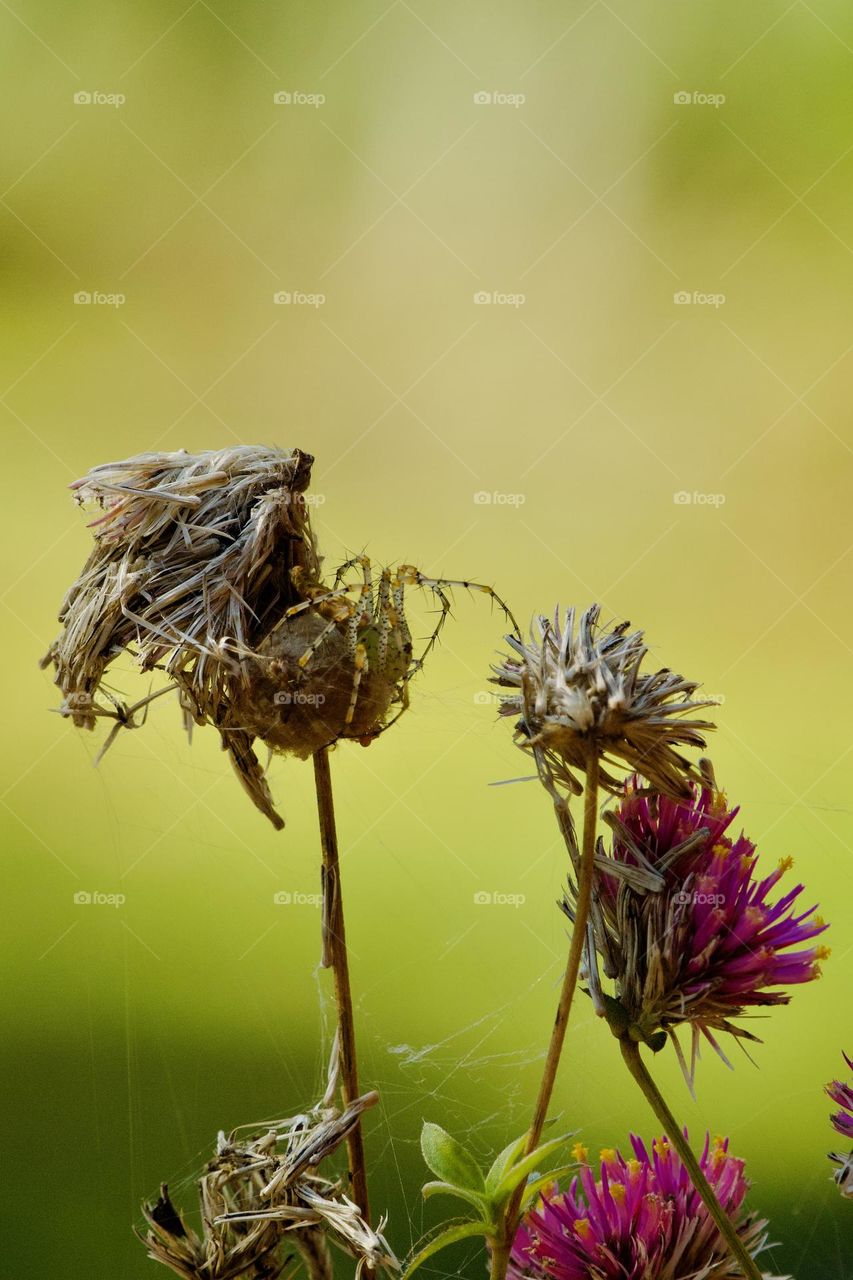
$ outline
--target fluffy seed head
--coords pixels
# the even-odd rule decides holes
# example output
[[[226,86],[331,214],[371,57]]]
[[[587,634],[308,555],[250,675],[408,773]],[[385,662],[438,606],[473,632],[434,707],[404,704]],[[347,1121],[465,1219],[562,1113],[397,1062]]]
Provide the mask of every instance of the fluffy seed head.
[[[513,652],[494,667],[494,683],[513,691],[502,699],[501,714],[518,718],[517,739],[521,747],[534,753],[546,786],[560,786],[570,794],[579,794],[582,788],[576,773],[585,771],[592,751],[605,766],[600,773],[601,784],[611,791],[620,787],[620,779],[609,771],[614,763],[642,772],[659,790],[674,796],[685,797],[692,766],[675,748],[704,746],[703,733],[714,725],[693,715],[714,702],[693,697],[699,686],[667,669],[647,672],[642,669],[647,650],[642,631],[628,632],[629,623],[600,626],[600,606],[593,605],[577,618],[574,608],[551,619],[541,616],[534,622],[529,643],[513,635],[505,637]]]

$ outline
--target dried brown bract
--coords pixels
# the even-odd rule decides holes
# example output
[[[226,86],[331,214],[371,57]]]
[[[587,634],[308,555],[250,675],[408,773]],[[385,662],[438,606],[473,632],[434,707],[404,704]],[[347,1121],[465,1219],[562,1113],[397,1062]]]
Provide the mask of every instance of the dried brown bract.
[[[493,668],[497,685],[513,690],[502,699],[501,714],[520,717],[517,728],[518,745],[534,754],[543,780],[550,790],[559,786],[569,794],[579,795],[583,789],[576,775],[586,771],[591,752],[601,761],[600,784],[611,792],[619,792],[623,780],[609,770],[616,764],[641,773],[661,792],[679,799],[690,796],[689,782],[697,771],[675,748],[704,746],[704,732],[714,728],[713,722],[694,716],[696,712],[715,704],[713,699],[695,698],[698,684],[667,669],[649,672],[642,668],[648,651],[642,631],[629,632],[629,623],[600,626],[600,606],[592,605],[578,617],[574,609],[567,609],[565,619],[537,617],[529,643],[512,634],[506,638],[514,653]]]
[[[177,688],[188,732],[194,723],[214,725],[250,798],[278,829],[282,825],[252,743],[259,738],[272,751],[306,758],[344,738],[368,745],[408,707],[408,683],[436,641],[451,607],[446,589],[458,586],[486,593],[512,617],[491,588],[475,583],[429,578],[409,564],[375,573],[368,557],[358,556],[341,566],[331,583],[325,583],[309,518],[311,455],[251,445],[217,451],[146,454],[97,467],[73,486],[79,504],[94,503],[102,512],[92,523],[96,544],[81,574],[66,596],[59,616],[64,628],[43,661],[54,666],[63,698],[60,713],[89,729],[102,717],[114,722],[103,751],[122,728],[133,728],[154,698]],[[170,684],[127,706],[105,686],[110,663],[124,652],[135,658],[142,670],[163,672]],[[438,620],[423,652],[416,658],[403,603],[407,586],[430,592],[440,606]]]
[[[193,722],[214,724],[252,801],[279,827],[283,824],[274,810],[264,775],[234,704],[247,678],[246,657],[256,651],[287,610],[302,600],[291,577],[295,568],[313,575],[319,574],[319,560],[304,496],[314,459],[307,453],[254,446],[240,446],[217,451],[146,454],[96,468],[72,486],[79,504],[95,503],[103,512],[92,524],[96,543],[82,573],[66,596],[59,616],[64,628],[43,661],[54,665],[63,700],[60,712],[82,727],[92,728],[99,717],[114,719],[117,728],[133,726],[150,697],[127,708],[103,686],[111,662],[124,651],[134,655],[143,671],[162,670],[179,691],[188,727]]]
[[[367,1267],[373,1272],[397,1273],[400,1265],[382,1235],[383,1223],[374,1232],[345,1193],[339,1180],[321,1175],[317,1167],[337,1150],[364,1110],[374,1105],[379,1095],[369,1092],[340,1112],[329,1103],[336,1084],[333,1078],[324,1100],[309,1113],[289,1118],[242,1138],[240,1130],[218,1137],[216,1153],[199,1182],[202,1229],[200,1234],[190,1227],[173,1204],[165,1184],[156,1204],[143,1208],[148,1230],[139,1234],[152,1257],[186,1280],[234,1280],[237,1276],[257,1280],[271,1280],[300,1271],[317,1280],[333,1276],[328,1244],[333,1244],[357,1260],[357,1276]]]

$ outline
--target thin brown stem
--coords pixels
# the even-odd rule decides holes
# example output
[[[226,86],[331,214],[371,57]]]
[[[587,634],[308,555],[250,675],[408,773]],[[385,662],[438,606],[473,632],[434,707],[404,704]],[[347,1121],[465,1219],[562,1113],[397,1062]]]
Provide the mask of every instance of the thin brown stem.
[[[525,1153],[531,1153],[540,1143],[555,1084],[584,949],[593,888],[598,798],[599,756],[591,750],[587,766],[584,796],[584,816],[580,864],[577,869],[578,889],[572,938],[558,1006],[536,1102],[533,1118],[525,1146]],[[520,1218],[520,1207],[524,1189],[523,1183],[515,1193],[506,1210],[502,1238],[492,1244],[491,1280],[505,1280],[512,1246]]]
[[[638,1043],[624,1038],[620,1043],[623,1057],[628,1068],[650,1105],[655,1115],[688,1172],[692,1182],[738,1264],[743,1275],[751,1280],[763,1280],[761,1272],[744,1246],[733,1223],[721,1206],[696,1157],[642,1059]]]
[[[339,857],[328,749],[324,747],[313,755],[322,852],[323,922],[323,965],[332,968],[338,1021],[341,1089],[345,1106],[359,1097],[359,1089],[354,1021],[346,941]],[[347,1146],[353,1199],[358,1206],[365,1221],[369,1223],[369,1207],[365,1156],[360,1120],[351,1129],[347,1139]]]

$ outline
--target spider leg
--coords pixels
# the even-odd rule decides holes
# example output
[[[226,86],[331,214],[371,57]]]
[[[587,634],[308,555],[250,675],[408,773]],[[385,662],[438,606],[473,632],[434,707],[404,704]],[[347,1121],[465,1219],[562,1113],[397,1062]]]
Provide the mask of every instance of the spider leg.
[[[310,599],[301,602],[285,611],[281,621],[276,626],[280,626],[282,622],[308,609],[317,607],[326,602],[344,597],[350,592],[356,589],[360,589],[360,584],[349,584],[343,587],[327,591],[321,591]]]
[[[301,670],[304,670],[316,652],[321,648],[327,637],[333,633],[338,628],[338,621],[332,620],[324,627],[298,659],[297,664]]]
[[[384,673],[387,667],[388,647],[393,625],[393,620],[390,600],[391,596],[391,579],[390,570],[386,568],[381,573],[377,596],[376,612],[378,620],[377,655],[377,663],[379,672]]]
[[[431,589],[460,587],[471,591],[475,591],[488,595],[494,604],[499,607],[517,635],[521,635],[518,623],[507,603],[488,585],[466,580],[457,580],[442,578],[430,578],[419,571],[415,566],[405,565],[399,568],[398,573],[407,584]]]
[[[399,640],[402,653],[410,659],[413,647],[412,638],[405,613],[404,602],[405,578],[398,569],[393,581],[393,589],[392,594],[395,616],[393,620]]]
[[[438,600],[440,607],[440,616],[420,656],[411,659],[402,683],[404,687],[423,666],[426,659],[438,641],[441,632],[451,611],[451,601],[442,588],[447,583],[440,579],[428,579],[411,566],[400,566],[394,579],[395,585],[394,598],[401,621],[400,628],[404,641],[408,646],[409,655],[412,650],[412,640],[403,610],[403,592],[406,583],[417,585],[429,589]]]
[[[342,563],[336,571],[333,585],[336,589],[343,580],[346,573],[352,568],[362,563],[367,558],[362,556],[357,555],[351,557]]]
[[[362,579],[360,601],[362,608],[362,614],[367,616],[368,621],[372,622],[374,618],[374,606],[372,572],[370,558],[363,556],[358,558],[362,571]]]
[[[345,726],[349,727],[353,720],[357,704],[359,689],[363,674],[369,669],[366,648],[362,643],[357,642],[353,653],[354,675],[349,705],[345,717]]]

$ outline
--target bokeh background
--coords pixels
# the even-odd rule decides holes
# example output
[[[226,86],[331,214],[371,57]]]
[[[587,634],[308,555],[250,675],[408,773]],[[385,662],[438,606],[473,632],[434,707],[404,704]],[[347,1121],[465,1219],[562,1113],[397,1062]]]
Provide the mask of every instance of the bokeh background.
[[[142,451],[263,441],[315,453],[315,521],[329,565],[363,548],[378,562],[415,561],[425,572],[494,582],[520,614],[591,600],[647,629],[655,654],[724,698],[714,750],[718,772],[770,866],[786,853],[833,925],[825,976],[760,1025],[754,1066],[736,1052],[734,1072],[706,1054],[692,1101],[669,1053],[656,1066],[690,1131],[725,1131],[750,1164],[754,1203],[773,1220],[773,1271],[823,1280],[853,1275],[850,1210],[830,1183],[828,1106],[821,1089],[851,1050],[851,718],[853,258],[853,15],[842,0],[715,2],[363,0],[329,4],[159,0],[124,5],[0,0],[1,92],[8,122],[0,169],[5,534],[2,539],[4,924],[7,1273],[130,1280],[155,1274],[129,1229],[163,1178],[185,1200],[219,1128],[301,1109],[320,1095],[333,1024],[329,975],[318,971],[318,910],[309,903],[275,906],[274,894],[316,895],[318,850],[310,768],[274,761],[270,781],[289,826],[278,836],[246,802],[212,736],[201,731],[190,748],[167,699],[92,768],[102,735],[83,735],[52,713],[58,696],[36,662],[55,634],[58,603],[87,553],[89,534],[65,487],[93,464]],[[457,593],[455,613],[400,725],[368,750],[347,746],[334,759],[364,1082],[383,1092],[366,1130],[375,1208],[390,1210],[389,1236],[401,1254],[442,1209],[421,1204],[420,1121],[443,1122],[485,1157],[526,1125],[566,948],[555,903],[566,869],[547,803],[535,784],[489,785],[530,772],[495,715],[485,677],[503,625],[484,599]],[[580,1001],[556,1100],[563,1120],[596,1149],[654,1129],[603,1028]],[[465,1249],[434,1266],[433,1275],[482,1275],[482,1259]],[[78,892],[124,894],[121,907],[75,905]],[[522,905],[475,905],[475,894],[524,896]],[[412,603],[419,635],[431,624],[430,602]]]

